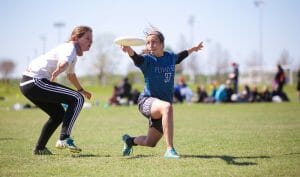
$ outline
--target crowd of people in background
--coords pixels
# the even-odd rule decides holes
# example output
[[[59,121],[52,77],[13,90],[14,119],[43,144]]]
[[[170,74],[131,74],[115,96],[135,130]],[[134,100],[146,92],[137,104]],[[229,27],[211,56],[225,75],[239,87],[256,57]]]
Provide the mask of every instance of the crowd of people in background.
[[[218,88],[215,82],[211,84],[212,90],[210,94],[207,93],[204,87],[205,86],[198,86],[197,89],[197,93],[196,91],[197,97],[196,102],[201,103],[212,103],[219,102],[223,103],[236,102],[242,103],[251,102],[276,102],[289,101],[289,99],[284,91],[280,92],[274,89],[271,90],[267,85],[263,86],[261,90],[258,90],[257,86],[255,84],[251,87],[247,84],[242,88],[241,92],[235,93],[230,80],[227,80],[225,84],[221,84]]]
[[[210,85],[210,94],[206,90],[206,86],[202,85],[197,86],[196,90],[196,94],[193,101],[199,103],[222,103],[237,102],[241,103],[252,102],[280,102],[284,101],[288,102],[289,100],[288,95],[284,92],[283,88],[286,83],[286,77],[284,71],[280,65],[276,65],[278,69],[275,75],[271,90],[266,84],[259,90],[256,84],[251,86],[247,84],[245,84],[240,92],[238,90],[238,77],[239,73],[238,68],[238,64],[233,62],[233,72],[228,75],[228,78],[225,83],[219,85],[217,81],[213,81]],[[174,96],[179,103],[184,101],[177,98],[183,98],[186,96],[183,94],[179,95],[177,94],[182,92],[177,89],[182,87],[178,86],[175,87]],[[183,79],[181,77],[179,80],[178,85],[184,85],[185,89],[187,86],[187,84],[181,84]],[[191,100],[185,100],[188,102]]]
[[[178,81],[174,86],[174,102],[178,102],[183,103],[184,101],[189,102],[193,101],[192,100],[193,95],[193,91],[188,86],[185,81],[185,79],[182,75],[181,77],[179,77]]]
[[[240,92],[239,89],[239,71],[237,63],[233,62],[232,65],[233,68],[232,72],[228,74],[228,78],[225,83],[219,83],[215,80],[208,85],[201,84],[197,86],[194,92],[188,85],[185,78],[183,76],[179,76],[175,85],[174,86],[174,103],[193,103],[231,103],[264,102],[288,102],[289,98],[283,89],[286,83],[287,79],[285,75],[284,71],[281,65],[277,64],[277,71],[275,75],[271,86],[266,85],[258,86],[255,84],[252,85],[246,84],[242,86],[240,84]],[[109,101],[109,105],[125,105],[136,104],[140,93],[137,89],[131,90],[132,85],[129,83],[128,78],[124,78],[121,84],[114,86],[113,94]],[[297,74],[298,79],[297,88],[297,97],[300,102],[300,68]]]
[[[140,91],[136,89],[132,89],[132,85],[129,81],[127,77],[126,77],[122,80],[121,84],[117,85],[114,86],[112,95],[109,99],[108,104],[111,105],[115,106],[118,105],[128,105],[137,104],[139,95],[140,95]]]

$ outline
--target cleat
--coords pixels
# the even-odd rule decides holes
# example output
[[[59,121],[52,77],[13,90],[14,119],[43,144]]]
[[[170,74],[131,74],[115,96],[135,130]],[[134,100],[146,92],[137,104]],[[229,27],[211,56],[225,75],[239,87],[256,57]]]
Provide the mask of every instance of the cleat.
[[[167,158],[172,158],[177,159],[181,157],[179,156],[174,148],[170,148],[172,149],[167,149],[167,151],[165,153],[164,157]]]
[[[132,145],[128,144],[128,142],[131,137],[128,135],[126,134],[122,136],[122,139],[124,143],[124,146],[122,152],[123,152],[123,156],[129,156],[133,151]]]
[[[45,147],[44,149],[36,149],[33,151],[33,155],[53,155],[53,153]]]
[[[59,140],[56,142],[56,146],[55,147],[59,149],[64,149],[66,148],[70,150],[70,152],[77,153],[81,152],[82,150],[74,144],[74,140],[72,138],[68,138],[64,140]]]

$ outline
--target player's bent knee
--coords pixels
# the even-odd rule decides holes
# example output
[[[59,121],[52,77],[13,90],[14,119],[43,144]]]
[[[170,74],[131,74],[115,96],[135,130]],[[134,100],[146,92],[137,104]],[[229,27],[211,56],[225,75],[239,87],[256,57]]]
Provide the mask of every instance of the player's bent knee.
[[[167,102],[164,102],[163,106],[162,107],[165,111],[169,111],[168,110],[172,109],[172,107],[171,103]]]
[[[157,143],[148,143],[147,146],[149,147],[153,147],[151,148],[156,147]]]
[[[153,141],[146,140],[145,144],[147,145],[145,146],[151,147],[155,147],[156,146],[158,141],[154,140],[155,141],[151,140]]]
[[[163,111],[162,109],[163,112],[168,112],[172,110],[172,106],[169,102],[165,102],[162,106]]]

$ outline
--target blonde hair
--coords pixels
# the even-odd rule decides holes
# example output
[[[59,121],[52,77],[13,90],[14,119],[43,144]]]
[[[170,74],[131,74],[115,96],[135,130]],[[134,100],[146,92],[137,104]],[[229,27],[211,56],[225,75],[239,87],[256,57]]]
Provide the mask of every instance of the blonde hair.
[[[88,26],[78,26],[74,28],[68,41],[75,41],[82,37],[86,32],[92,32],[92,28]]]

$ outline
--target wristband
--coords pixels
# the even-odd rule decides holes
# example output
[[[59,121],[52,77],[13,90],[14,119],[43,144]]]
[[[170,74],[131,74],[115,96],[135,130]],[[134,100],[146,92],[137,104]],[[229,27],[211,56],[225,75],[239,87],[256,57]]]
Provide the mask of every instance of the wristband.
[[[82,88],[77,90],[79,92],[81,92],[85,90]]]

